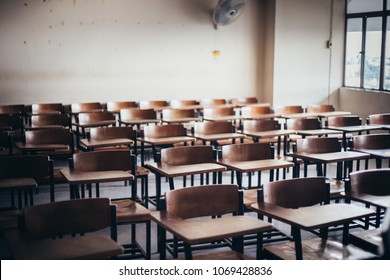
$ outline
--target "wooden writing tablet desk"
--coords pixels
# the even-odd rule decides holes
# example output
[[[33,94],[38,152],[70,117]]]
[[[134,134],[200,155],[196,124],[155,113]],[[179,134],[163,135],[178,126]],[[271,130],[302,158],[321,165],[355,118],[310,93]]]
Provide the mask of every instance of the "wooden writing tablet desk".
[[[128,172],[119,170],[105,171],[80,172],[71,171],[68,167],[60,170],[63,175],[69,184],[70,186],[70,199],[76,198],[80,198],[79,191],[77,185],[81,184],[102,183],[106,182],[125,181],[129,181],[134,179],[134,176]],[[97,196],[99,196],[98,189],[97,187]]]
[[[326,228],[331,226],[343,224],[343,244],[348,245],[349,225],[350,222],[356,219],[372,215],[374,211],[365,208],[343,203],[306,207],[295,209],[289,209],[266,203],[256,203],[251,205],[251,209],[261,214],[291,225],[295,247],[295,253],[296,259],[303,259],[303,254],[301,234],[301,230],[313,231],[311,230]]]
[[[104,139],[100,140],[82,139],[80,141],[80,145],[88,150],[92,150],[96,148],[110,147],[113,146],[129,146],[135,143],[134,142],[134,141],[130,139],[124,138],[117,138],[115,139]]]
[[[151,201],[152,204],[156,205],[159,210],[161,192],[161,177],[166,177],[169,179],[170,189],[174,189],[173,177],[178,177],[199,174],[211,173],[215,174],[226,170],[226,167],[219,164],[210,162],[211,163],[202,163],[179,165],[170,165],[162,163],[148,163],[147,166],[156,176],[156,201]],[[218,182],[216,176],[214,176],[213,181],[214,183]],[[219,176],[218,183],[221,183],[221,176]]]

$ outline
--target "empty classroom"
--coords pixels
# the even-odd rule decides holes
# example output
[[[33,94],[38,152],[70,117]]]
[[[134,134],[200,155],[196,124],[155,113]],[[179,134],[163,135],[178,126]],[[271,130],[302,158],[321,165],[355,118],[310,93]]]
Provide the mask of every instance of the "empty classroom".
[[[388,68],[389,39],[387,35],[390,2],[386,0],[365,1],[359,0],[153,0],[147,1],[125,0],[23,1],[3,0],[0,6],[0,260],[61,260],[76,259],[121,261],[126,260],[158,261],[163,260],[386,260],[390,259],[390,133],[390,78]]]

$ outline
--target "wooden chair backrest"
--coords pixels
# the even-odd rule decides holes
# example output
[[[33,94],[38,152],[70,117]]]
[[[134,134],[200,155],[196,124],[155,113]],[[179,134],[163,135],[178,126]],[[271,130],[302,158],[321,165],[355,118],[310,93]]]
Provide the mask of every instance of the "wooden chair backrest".
[[[106,171],[118,170],[127,171],[132,171],[133,175],[133,166],[134,168],[133,159],[131,155],[131,152],[127,150],[108,150],[106,151],[93,151],[73,154],[73,169],[71,165],[71,167],[74,171],[81,172]]]
[[[162,118],[167,120],[171,119],[186,118],[194,118],[196,114],[195,115],[195,110],[191,109],[165,109],[163,110],[162,111]]]
[[[319,119],[317,118],[294,118],[292,119],[287,119],[286,124],[287,129],[296,130],[305,130],[320,129],[321,127],[321,123]]]
[[[148,126],[144,127],[144,136],[150,138],[161,138],[170,137],[185,136],[186,132],[185,128],[183,124],[169,124],[165,125],[160,125]]]
[[[271,114],[271,108],[268,106],[247,106],[241,108],[242,116],[247,117],[253,117],[260,116],[266,114]]]
[[[214,108],[204,108],[203,111],[203,115],[205,118],[209,117],[213,118],[214,117],[233,116],[235,115],[235,113],[234,108],[230,107],[216,107]]]
[[[151,109],[144,109],[128,108],[126,109],[121,109],[120,112],[120,117],[122,121],[126,121],[126,120],[130,121],[139,120],[146,120],[151,119],[149,120],[157,119],[157,114],[155,110]]]
[[[375,114],[369,115],[368,119],[370,124],[390,124],[390,113],[385,113],[383,114]]]
[[[228,104],[227,103],[226,99],[217,99],[219,98],[214,99],[210,99],[206,98],[207,99],[202,99],[198,102],[202,105],[206,107],[210,107],[222,105]]]
[[[18,114],[20,115],[25,113],[25,105],[19,104],[15,105],[4,105],[0,106],[0,114]]]
[[[307,177],[305,178],[298,178],[288,179],[266,183],[263,187],[263,197],[265,202],[286,208],[297,208],[311,206],[321,203],[329,203],[329,187],[326,183],[326,179],[323,177]]]
[[[138,105],[137,102],[133,101],[119,101],[117,102],[107,102],[107,110],[110,111],[120,111],[121,109],[132,108],[137,108]]]
[[[275,113],[280,114],[290,114],[303,113],[304,111],[303,107],[299,105],[291,105],[287,106],[284,106],[275,108]]]
[[[172,165],[183,165],[203,163],[211,163],[215,162],[214,152],[212,146],[184,146],[180,147],[165,148],[161,150],[161,163]]]
[[[366,170],[351,172],[350,175],[351,191],[360,194],[366,194],[380,196],[390,196],[390,168],[384,169],[378,169]]]
[[[63,104],[61,103],[44,103],[46,104],[40,103],[42,104],[32,104],[32,114],[40,114],[50,112],[54,113],[57,112],[59,114],[64,112]]]
[[[348,126],[352,126],[361,125],[362,123],[361,119],[359,116],[355,115],[350,115],[346,116],[339,116],[329,117],[328,120],[328,125],[331,126],[339,127]]]
[[[34,126],[42,126],[53,125],[57,125],[65,127],[69,127],[70,123],[70,117],[66,114],[50,114],[48,115],[35,115],[31,116],[31,125]]]
[[[170,191],[165,194],[166,200],[166,210],[171,213],[183,219],[187,219],[192,218],[208,216],[217,216],[237,212],[239,208],[239,198],[237,185],[205,185],[201,186],[189,187]]]
[[[179,108],[187,106],[198,105],[198,101],[196,100],[180,100],[174,99],[176,100],[171,100],[170,104],[172,108]]]
[[[329,104],[316,104],[314,105],[308,105],[307,108],[307,112],[310,113],[317,113],[330,112],[335,111],[335,107],[333,105]]]
[[[234,128],[231,122],[225,121],[217,121],[215,122],[198,122],[194,124],[194,133],[197,134],[201,134],[205,135],[210,134],[231,133],[234,132]]]
[[[50,168],[50,161],[48,156],[44,155],[15,155],[17,156],[5,157],[0,157],[0,178],[34,178],[38,182],[47,177],[50,176],[51,171]]]
[[[337,152],[341,151],[341,145],[338,139],[337,138],[329,137],[324,137],[320,138],[315,138],[297,139],[296,144],[296,152],[313,153],[326,153]]]
[[[167,107],[169,106],[169,102],[165,100],[144,100],[139,102],[139,108],[142,109],[152,109],[162,107]]]
[[[22,120],[21,115],[15,114],[11,114],[13,115],[0,115],[0,128],[3,130],[17,130],[22,128]]]
[[[115,116],[113,113],[106,111],[102,111],[100,112],[96,112],[80,113],[78,117],[79,121],[80,124],[84,124],[102,121],[115,120]]]
[[[358,135],[353,137],[353,147],[356,149],[390,149],[390,134],[371,134],[369,135]]]
[[[98,102],[87,102],[85,103],[77,103],[71,104],[71,112],[74,113],[92,112],[95,111],[102,110],[103,108],[102,104]]]
[[[239,98],[235,98],[231,99],[231,104],[237,106],[241,106],[250,104],[254,104],[258,103],[258,99],[255,97],[241,97]]]
[[[224,145],[222,148],[222,160],[228,162],[247,161],[267,159],[273,159],[273,150],[270,144],[266,143],[242,143],[240,144]]]
[[[276,120],[247,120],[243,121],[243,132],[246,133],[256,132],[269,131],[278,130],[281,128],[280,123]]]
[[[26,144],[30,145],[49,144],[58,144],[72,146],[73,140],[73,135],[69,129],[63,128],[50,128],[52,129],[30,130],[25,132],[25,140]]]
[[[91,198],[87,199],[78,199],[55,202],[27,207],[23,209],[24,225],[24,229],[29,236],[37,239],[52,238],[65,235],[94,232],[111,226],[111,220],[112,210],[109,198]]]
[[[135,132],[133,128],[134,127],[126,126],[122,126],[120,127],[103,127],[91,128],[90,131],[90,139],[95,140],[103,140],[112,139],[123,138],[135,140],[136,139]]]

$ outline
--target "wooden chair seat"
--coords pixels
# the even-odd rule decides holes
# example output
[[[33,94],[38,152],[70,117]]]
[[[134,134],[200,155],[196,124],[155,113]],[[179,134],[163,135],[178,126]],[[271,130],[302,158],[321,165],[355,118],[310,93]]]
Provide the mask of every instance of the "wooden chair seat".
[[[21,239],[17,231],[6,231],[5,236],[7,242],[12,249],[12,254],[15,259],[23,260],[64,260],[71,259],[75,260],[80,259],[106,259],[110,257],[119,255],[123,252],[123,248],[108,236],[96,235],[80,236],[73,238],[35,240]]]
[[[118,224],[127,223],[131,223],[150,220],[150,215],[151,211],[139,204],[130,199],[121,199],[117,200],[112,200],[111,202],[116,205],[117,209],[117,222]]]
[[[141,176],[148,176],[151,172],[150,170],[144,167],[140,166],[137,165],[136,168],[136,177]]]

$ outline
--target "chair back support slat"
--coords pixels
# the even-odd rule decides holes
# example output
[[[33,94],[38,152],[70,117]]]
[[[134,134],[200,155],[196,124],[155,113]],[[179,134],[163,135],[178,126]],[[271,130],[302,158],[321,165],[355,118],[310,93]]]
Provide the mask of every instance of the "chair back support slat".
[[[224,145],[222,148],[222,157],[223,161],[231,162],[244,161],[248,161],[268,159],[273,159],[273,150],[270,144],[266,143],[241,143],[243,144]]]
[[[240,98],[235,98],[231,99],[231,104],[235,106],[241,106],[245,105],[254,104],[258,103],[258,99],[255,97],[238,97]]]
[[[70,119],[68,115],[64,114],[51,114],[49,115],[35,115],[31,116],[31,124],[34,128],[34,126],[38,127],[40,126],[57,125],[65,127],[69,127],[70,121]]]
[[[341,151],[341,145],[338,139],[336,138],[332,138],[325,137],[321,138],[315,138],[297,139],[296,144],[296,148],[297,152],[312,153],[326,153],[337,152]]]
[[[382,114],[375,114],[369,115],[368,119],[370,124],[376,124],[374,125],[381,124],[390,124],[390,113],[386,113]]]
[[[187,106],[199,105],[198,104],[197,100],[172,100],[170,103],[171,107],[175,108],[179,108]]]
[[[203,163],[209,163],[214,162],[214,152],[212,146],[183,146],[185,147],[180,147],[166,148],[161,150],[161,162],[166,164],[173,165],[181,165]]]
[[[0,114],[17,114],[21,115],[25,113],[25,105],[18,104],[16,105],[4,105],[0,106]]]
[[[157,119],[157,115],[155,110],[151,109],[135,109],[137,108],[132,109],[128,108],[129,109],[121,109],[120,112],[120,117],[122,121],[124,121],[129,120],[129,121],[133,120],[152,119]]]
[[[362,124],[361,118],[359,116],[355,115],[349,115],[347,116],[339,116],[329,117],[328,120],[328,125],[331,126],[337,127],[352,126],[357,126]]]
[[[358,171],[350,173],[351,191],[360,194],[365,194],[377,196],[390,196],[390,169],[380,169],[366,170]]]
[[[201,99],[199,103],[205,107],[210,107],[222,105],[228,104],[227,103],[226,99],[214,98],[216,99],[211,99],[205,98],[207,99]]]
[[[67,145],[71,148],[72,142],[72,134],[70,130],[65,128],[53,128],[51,129],[33,130],[25,132],[25,137],[26,145],[52,144],[56,144]]]
[[[132,163],[131,152],[126,150],[111,150],[109,151],[94,151],[90,152],[78,153],[73,155],[73,159],[74,171],[82,172],[105,171],[115,170],[132,171]]]
[[[64,111],[63,104],[61,103],[43,103],[39,104],[32,104],[32,114],[40,114],[48,112],[54,112],[63,113]]]
[[[93,111],[102,110],[103,108],[102,104],[98,102],[88,102],[86,103],[77,103],[71,104],[71,112],[74,113],[90,112]]]
[[[280,123],[276,120],[245,120],[243,123],[243,131],[244,133],[248,133],[266,131],[279,130],[281,126],[280,127]]]
[[[84,113],[80,113],[78,117],[79,121],[79,123],[83,124],[84,123],[89,123],[101,121],[115,120],[115,116],[114,114],[110,112],[103,111],[101,112],[94,112]]]
[[[390,149],[390,134],[372,134],[368,135],[362,135],[354,136],[353,139],[353,147],[356,149]]]
[[[278,114],[292,114],[303,113],[304,111],[303,107],[299,105],[287,105],[289,106],[276,107],[275,109],[275,113]]]
[[[294,130],[309,130],[320,129],[321,127],[321,123],[318,118],[297,118],[295,119],[287,119],[286,123],[287,127],[287,129]]]
[[[0,129],[3,130],[7,131],[10,130],[17,130],[22,128],[22,120],[20,115],[14,114],[16,115],[0,115]]]
[[[329,195],[329,189],[326,184],[326,181],[324,177],[307,177],[305,178],[298,178],[276,181],[265,184],[263,188],[264,198],[264,202],[280,206],[286,208],[295,208],[311,206],[328,201]]]
[[[26,232],[32,237],[40,239],[60,236],[70,234],[85,233],[92,232],[111,226],[111,219],[110,200],[107,198],[94,198],[90,199],[70,200],[33,206],[25,208],[23,212]]]
[[[139,108],[142,109],[151,109],[164,107],[168,107],[169,105],[168,101],[164,100],[143,100],[139,102]]]
[[[133,128],[134,127],[127,127],[121,126],[123,127],[103,127],[91,128],[90,131],[90,137],[91,139],[100,140],[123,138],[135,140],[135,132]]]
[[[331,112],[335,111],[335,107],[333,105],[329,104],[319,104],[321,105],[316,104],[314,105],[308,105],[307,108],[307,112],[310,113],[318,113]]]
[[[194,124],[194,133],[197,134],[201,134],[205,135],[210,134],[231,133],[234,132],[234,128],[231,122],[223,121],[217,121],[215,122],[198,122]]]
[[[33,178],[37,181],[39,181],[46,177],[50,176],[50,169],[49,160],[48,156],[44,155],[33,155],[22,156],[18,156],[6,157],[0,157],[0,178]]]
[[[215,108],[204,108],[203,113],[203,117],[206,118],[211,118],[229,116],[234,116],[235,114],[234,108],[230,107],[217,107]]]
[[[268,106],[247,106],[241,108],[241,112],[243,117],[253,117],[260,116],[266,114],[271,114],[271,108]]]
[[[137,108],[138,104],[134,101],[120,101],[116,102],[107,102],[107,110],[110,111],[120,111],[121,109],[130,108]]]
[[[154,138],[161,138],[170,137],[185,136],[186,134],[185,128],[183,124],[167,124],[169,125],[164,125],[146,126],[144,129],[144,135],[145,137]]]
[[[162,118],[165,119],[169,119],[186,118],[194,118],[196,114],[195,115],[195,110],[191,109],[165,109],[163,110],[162,111]]]
[[[207,185],[203,186],[190,187],[174,190],[166,193],[166,207],[167,211],[183,219],[187,219],[196,217],[215,216],[237,212],[239,207],[239,202],[238,189],[237,185]]]

